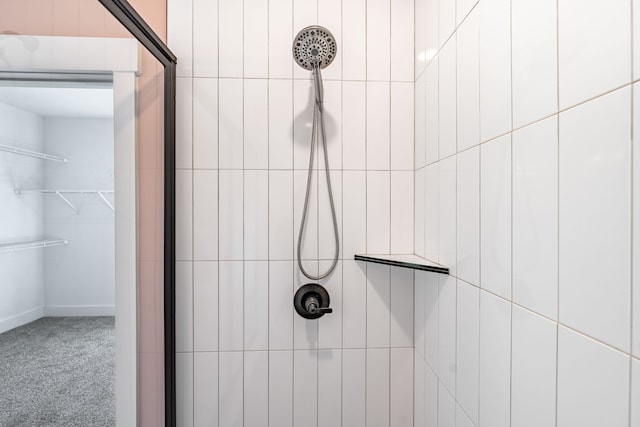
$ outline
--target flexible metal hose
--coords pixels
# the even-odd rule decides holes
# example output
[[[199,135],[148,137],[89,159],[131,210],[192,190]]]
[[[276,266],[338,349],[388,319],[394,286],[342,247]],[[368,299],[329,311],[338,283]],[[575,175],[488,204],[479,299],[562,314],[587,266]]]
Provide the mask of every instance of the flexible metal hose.
[[[298,236],[297,251],[297,255],[298,265],[302,273],[308,278],[316,281],[324,278],[333,272],[337,264],[339,257],[339,236],[337,220],[330,177],[330,171],[328,157],[328,152],[326,138],[323,103],[323,89],[319,66],[315,65],[313,71],[315,91],[315,97],[309,165],[305,198],[300,228]],[[315,146],[317,142],[318,119],[320,123],[321,140],[323,147],[325,171],[327,185],[333,224],[335,243],[335,254],[331,266],[325,273],[314,276],[308,273],[304,268],[302,263],[301,254],[302,239],[308,214],[308,207],[311,185],[315,152]]]

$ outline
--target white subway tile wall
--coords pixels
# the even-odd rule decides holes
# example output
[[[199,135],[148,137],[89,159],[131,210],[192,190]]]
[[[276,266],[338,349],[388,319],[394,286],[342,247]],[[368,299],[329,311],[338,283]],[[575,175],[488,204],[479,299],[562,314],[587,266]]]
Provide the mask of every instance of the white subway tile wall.
[[[640,3],[636,0],[617,0],[610,3],[572,0],[415,0],[414,109],[415,118],[414,251],[450,267],[452,278],[439,280],[428,273],[416,273],[414,296],[414,427],[528,427],[621,426],[640,427],[640,197],[640,148],[637,130],[640,124],[639,65]],[[450,11],[454,2],[456,22],[451,30]]]
[[[414,272],[353,261],[355,253],[414,253],[414,183],[415,179],[414,132],[414,0],[169,0],[168,44],[178,57],[177,128],[177,255],[178,259],[177,318],[179,406],[177,423],[182,427],[207,426],[338,427],[413,427]],[[310,281],[301,275],[294,256],[305,193],[314,99],[311,74],[292,63],[291,46],[294,35],[306,25],[325,25],[337,39],[338,57],[323,73],[329,163],[340,238],[340,258],[335,272],[321,283],[329,290],[333,312],[314,322],[296,315],[292,302],[295,289]],[[335,245],[321,147],[316,155],[303,251],[304,266],[314,273],[329,267]],[[449,19],[452,32],[455,8],[448,9]],[[424,168],[425,150],[418,165]]]

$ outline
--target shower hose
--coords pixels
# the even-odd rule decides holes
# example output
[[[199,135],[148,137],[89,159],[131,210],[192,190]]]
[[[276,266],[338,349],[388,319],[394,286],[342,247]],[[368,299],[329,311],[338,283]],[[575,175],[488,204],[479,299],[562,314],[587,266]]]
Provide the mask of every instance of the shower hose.
[[[330,173],[324,116],[323,99],[323,86],[319,66],[314,65],[313,70],[313,76],[315,91],[315,103],[314,107],[309,167],[307,181],[305,198],[297,245],[297,255],[298,265],[302,273],[308,278],[312,280],[320,280],[330,275],[335,268],[337,264],[339,256],[339,237],[337,220],[330,177]],[[317,135],[319,129],[322,143],[324,158],[325,173],[332,217],[335,245],[335,251],[332,263],[327,271],[317,276],[311,275],[304,269],[301,256],[301,252],[302,240],[307,219],[315,152],[315,147],[317,143]]]

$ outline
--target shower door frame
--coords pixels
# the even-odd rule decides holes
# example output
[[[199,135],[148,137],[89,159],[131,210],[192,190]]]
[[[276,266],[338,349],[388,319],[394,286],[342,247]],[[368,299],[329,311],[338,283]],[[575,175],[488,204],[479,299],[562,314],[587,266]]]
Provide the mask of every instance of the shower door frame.
[[[175,353],[176,348],[175,333],[175,119],[176,68],[177,58],[160,38],[126,0],[97,0],[164,66],[164,174],[165,178],[164,187],[164,339],[165,427],[176,427],[176,376]]]

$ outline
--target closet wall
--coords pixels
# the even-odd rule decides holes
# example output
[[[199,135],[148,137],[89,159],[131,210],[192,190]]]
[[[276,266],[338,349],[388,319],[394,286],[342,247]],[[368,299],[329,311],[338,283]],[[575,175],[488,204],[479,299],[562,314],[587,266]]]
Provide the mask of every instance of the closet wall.
[[[43,232],[42,215],[43,211],[42,196],[38,194],[24,200],[15,194],[14,188],[19,185],[38,187],[42,185],[43,177],[42,160],[17,155],[0,151],[0,245],[11,242],[39,239]],[[30,250],[11,252],[0,246],[0,333],[41,317],[44,300],[43,250]],[[7,145],[14,142],[23,148],[42,152],[44,143],[44,121],[40,116],[0,102],[0,144]]]

